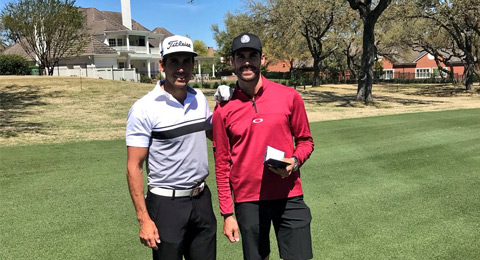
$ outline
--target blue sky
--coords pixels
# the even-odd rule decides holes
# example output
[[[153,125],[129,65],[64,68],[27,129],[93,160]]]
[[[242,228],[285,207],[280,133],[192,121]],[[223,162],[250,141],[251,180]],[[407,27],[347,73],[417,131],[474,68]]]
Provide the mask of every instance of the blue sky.
[[[131,6],[132,18],[144,26],[151,30],[157,27],[163,27],[174,34],[187,35],[193,40],[202,40],[207,46],[211,46],[217,49],[216,43],[213,37],[213,33],[211,29],[211,24],[217,24],[224,30],[224,19],[227,12],[235,13],[243,6],[243,2],[239,0],[235,1],[231,0],[195,0],[193,4],[188,4],[186,0],[131,0]],[[121,12],[121,0],[77,0],[75,5],[83,7],[94,7],[102,11],[112,11]]]

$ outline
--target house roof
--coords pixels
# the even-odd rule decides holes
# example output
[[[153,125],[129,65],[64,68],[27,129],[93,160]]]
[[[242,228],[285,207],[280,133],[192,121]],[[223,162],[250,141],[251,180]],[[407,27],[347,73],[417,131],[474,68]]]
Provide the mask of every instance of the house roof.
[[[420,53],[417,58],[414,59],[413,62],[414,63],[418,62],[421,58],[428,54],[426,51],[424,51]]]
[[[296,69],[309,69],[313,68],[313,62],[314,62],[313,58],[308,58],[306,59],[296,59],[295,58],[293,67]]]
[[[158,34],[163,35],[163,36],[157,39],[150,39],[150,44],[151,44],[156,47],[160,46],[160,44],[163,40],[165,38],[171,36],[175,35],[174,34],[162,27],[157,27],[151,32]]]
[[[401,54],[397,54],[387,55],[387,57],[386,58],[390,60],[393,64],[397,66],[408,65],[414,65],[421,59],[426,55],[428,55],[428,52],[424,51],[417,51],[411,50],[413,51],[402,52]],[[449,63],[454,64],[460,64],[463,62],[457,57],[452,57]]]
[[[412,50],[404,50],[398,51],[396,50],[389,53],[382,53],[383,58],[385,58],[389,60],[394,65],[399,66],[403,66],[410,65],[414,66],[416,62],[416,60],[424,56],[424,52],[420,52]]]
[[[122,24],[122,15],[120,12],[102,11],[92,7],[88,8],[84,8],[80,7],[80,11],[84,13],[85,19],[85,27],[89,35],[98,35],[102,34],[106,31],[119,31],[130,30]],[[132,19],[132,30],[145,31],[149,31],[148,29]]]
[[[105,54],[115,54],[117,52],[104,43],[92,36],[99,35],[103,35],[105,31],[128,31],[129,29],[122,25],[122,15],[120,12],[102,11],[92,7],[86,8],[79,7],[79,10],[84,14],[85,20],[85,28],[86,32],[90,37],[87,44],[84,49],[83,53],[80,55]],[[159,47],[161,42],[166,37],[174,35],[164,28],[158,27],[151,31],[139,23],[132,19],[132,30],[150,32],[163,35],[163,36],[156,39],[150,39],[151,46],[155,47]],[[20,44],[16,43],[6,48],[3,52],[5,54],[17,54],[23,56],[29,60],[33,60],[23,49]]]
[[[1,53],[9,55],[12,54],[19,55],[27,59],[28,60],[33,60],[26,52],[21,46],[19,43],[17,43],[9,46]]]
[[[117,51],[116,51],[107,45],[92,36],[90,36],[87,43],[81,52],[80,56],[83,56],[95,54],[117,54]],[[26,58],[28,60],[33,61],[34,59],[27,54],[25,50],[21,47],[21,45],[17,43],[10,46],[2,53],[5,54],[14,54],[19,55]]]
[[[116,51],[107,45],[100,41],[94,37],[90,37],[90,39],[87,45],[83,48],[82,55],[95,54],[117,54],[117,51]]]

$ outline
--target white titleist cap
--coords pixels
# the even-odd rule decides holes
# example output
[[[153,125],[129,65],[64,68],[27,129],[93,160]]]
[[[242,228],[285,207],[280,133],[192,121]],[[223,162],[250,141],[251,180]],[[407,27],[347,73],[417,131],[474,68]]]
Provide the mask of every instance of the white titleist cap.
[[[175,36],[171,36],[164,39],[161,46],[162,47],[161,54],[162,58],[167,55],[173,53],[182,52],[192,53],[195,56],[199,55],[195,52],[194,53],[193,45],[192,41],[188,38],[183,36],[177,35],[173,35]]]

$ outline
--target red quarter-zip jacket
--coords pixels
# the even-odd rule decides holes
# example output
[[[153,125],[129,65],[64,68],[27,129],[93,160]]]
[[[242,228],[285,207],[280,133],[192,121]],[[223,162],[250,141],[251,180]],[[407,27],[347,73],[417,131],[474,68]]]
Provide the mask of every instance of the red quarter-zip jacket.
[[[217,105],[213,114],[213,138],[215,162],[215,169],[218,193],[221,214],[228,214],[233,213],[233,200],[237,203],[251,201],[279,199],[303,195],[300,177],[300,171],[293,172],[289,177],[283,178],[269,170],[263,163],[267,146],[284,151],[286,159],[296,155],[300,166],[308,159],[313,150],[314,145],[303,101],[300,95],[296,90],[268,80],[262,76],[262,86],[254,97],[250,98],[237,87],[234,92],[231,100]]]

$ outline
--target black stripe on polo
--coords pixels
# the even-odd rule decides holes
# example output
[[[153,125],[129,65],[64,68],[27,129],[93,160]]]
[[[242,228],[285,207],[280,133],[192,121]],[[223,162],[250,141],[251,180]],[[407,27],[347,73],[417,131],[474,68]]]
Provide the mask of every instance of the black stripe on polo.
[[[189,134],[201,131],[207,130],[209,126],[209,124],[206,120],[201,122],[184,126],[169,130],[163,131],[153,131],[152,134],[152,138],[155,139],[170,139]]]
[[[162,129],[169,129],[173,128],[177,126],[185,125],[189,124],[193,122],[204,122],[205,118],[203,117],[199,118],[198,118],[190,120],[183,121],[176,124],[168,125],[169,126],[155,127],[153,128],[153,132],[161,132]],[[158,130],[160,131],[155,131]]]

